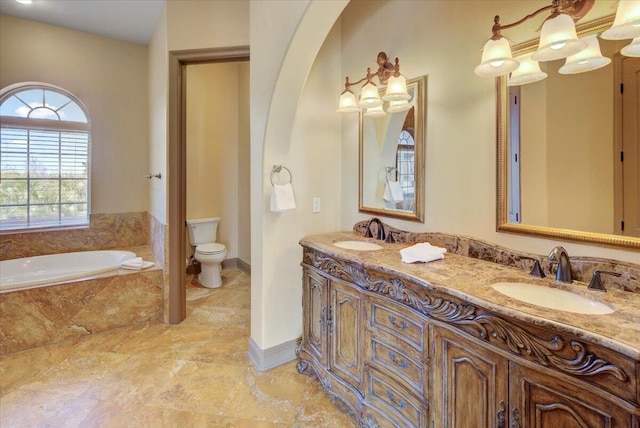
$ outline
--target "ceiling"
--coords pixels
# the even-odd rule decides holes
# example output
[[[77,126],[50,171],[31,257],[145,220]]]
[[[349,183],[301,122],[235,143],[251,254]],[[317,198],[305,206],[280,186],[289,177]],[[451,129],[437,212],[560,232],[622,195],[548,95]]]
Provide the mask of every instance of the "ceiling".
[[[166,0],[34,0],[31,5],[20,4],[13,0],[0,0],[0,14],[12,16],[85,32],[133,43],[147,45],[164,7]]]

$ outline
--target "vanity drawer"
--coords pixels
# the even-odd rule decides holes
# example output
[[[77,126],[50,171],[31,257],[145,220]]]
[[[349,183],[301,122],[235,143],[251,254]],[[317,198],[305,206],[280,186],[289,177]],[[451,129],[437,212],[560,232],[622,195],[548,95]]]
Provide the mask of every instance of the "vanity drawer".
[[[422,403],[422,401],[410,393],[403,387],[392,379],[372,368],[367,369],[367,389],[365,398],[371,402],[380,412],[399,422],[398,426],[419,427],[426,427],[427,413],[427,406]]]
[[[428,341],[428,330],[425,322],[420,322],[419,318],[413,313],[407,313],[409,310],[398,305],[390,301],[379,301],[376,297],[369,300],[368,310],[369,308],[368,324],[369,328],[374,334],[379,331],[389,334],[407,343],[420,353],[425,352],[425,345]]]
[[[371,365],[384,374],[406,386],[410,391],[415,391],[416,395],[420,396],[424,395],[427,388],[427,378],[428,368],[419,357],[408,352],[400,350],[389,344],[385,343],[378,338],[370,337],[369,339],[370,353],[369,358]]]

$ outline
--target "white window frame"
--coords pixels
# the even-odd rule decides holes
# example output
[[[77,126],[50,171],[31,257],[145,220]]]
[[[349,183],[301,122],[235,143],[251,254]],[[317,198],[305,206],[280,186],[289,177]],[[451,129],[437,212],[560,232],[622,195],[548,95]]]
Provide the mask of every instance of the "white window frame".
[[[57,114],[59,120],[43,119],[24,117],[0,116],[0,132],[6,128],[31,131],[70,132],[86,133],[87,137],[86,172],[86,199],[87,213],[86,217],[75,217],[75,221],[64,221],[64,217],[58,216],[58,221],[29,221],[29,215],[21,225],[14,222],[0,220],[0,233],[14,233],[51,230],[85,228],[89,226],[91,209],[91,124],[88,110],[80,100],[72,94],[62,88],[49,84],[37,82],[28,82],[9,86],[0,90],[0,105],[13,96],[27,90],[43,90],[55,92],[68,98],[83,112],[87,122],[67,121],[61,120],[57,110],[62,110],[62,106],[56,110],[49,109]],[[66,204],[58,199],[58,213],[62,213],[62,206]],[[61,172],[57,177],[52,177],[52,181],[56,179],[60,181],[64,179]],[[29,207],[37,204],[31,204],[27,194],[27,212],[29,212]],[[31,106],[32,111],[36,108],[49,108],[40,106],[36,107]],[[27,177],[28,183],[33,179]]]

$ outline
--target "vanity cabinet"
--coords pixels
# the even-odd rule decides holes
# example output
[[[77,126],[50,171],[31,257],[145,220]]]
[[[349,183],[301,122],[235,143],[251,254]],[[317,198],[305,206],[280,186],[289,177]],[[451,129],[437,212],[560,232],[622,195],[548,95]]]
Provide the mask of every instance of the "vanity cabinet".
[[[537,322],[527,322],[510,314],[492,311],[467,301],[465,295],[435,288],[412,277],[378,266],[366,267],[359,263],[305,247],[303,255],[303,335],[298,351],[300,373],[312,369],[326,390],[348,404],[362,427],[491,428],[621,427],[640,428],[640,362],[608,347],[606,341],[595,343],[584,340],[585,335],[568,332],[562,325]]]
[[[434,346],[434,367],[439,368],[434,371],[433,398],[434,420],[439,421],[438,426],[456,428],[471,427],[503,428],[507,426],[508,374],[508,360],[497,354],[465,338],[460,334],[445,327],[432,326],[432,334]]]
[[[435,322],[431,327],[434,340],[434,366],[441,368],[435,372],[433,387],[433,404],[436,426],[456,428],[481,426],[495,428],[516,427],[634,427],[631,414],[617,405],[615,397],[602,398],[608,394],[594,394],[587,385],[529,368],[515,362],[486,347],[483,343]]]

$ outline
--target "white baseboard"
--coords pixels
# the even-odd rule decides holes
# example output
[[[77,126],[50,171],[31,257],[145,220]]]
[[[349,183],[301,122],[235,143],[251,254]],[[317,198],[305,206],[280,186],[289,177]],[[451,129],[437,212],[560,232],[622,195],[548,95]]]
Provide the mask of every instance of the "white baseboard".
[[[249,338],[248,349],[248,354],[249,358],[256,368],[261,371],[266,371],[296,359],[296,349],[300,339],[295,339],[270,348],[265,350],[261,349],[252,338]]]

